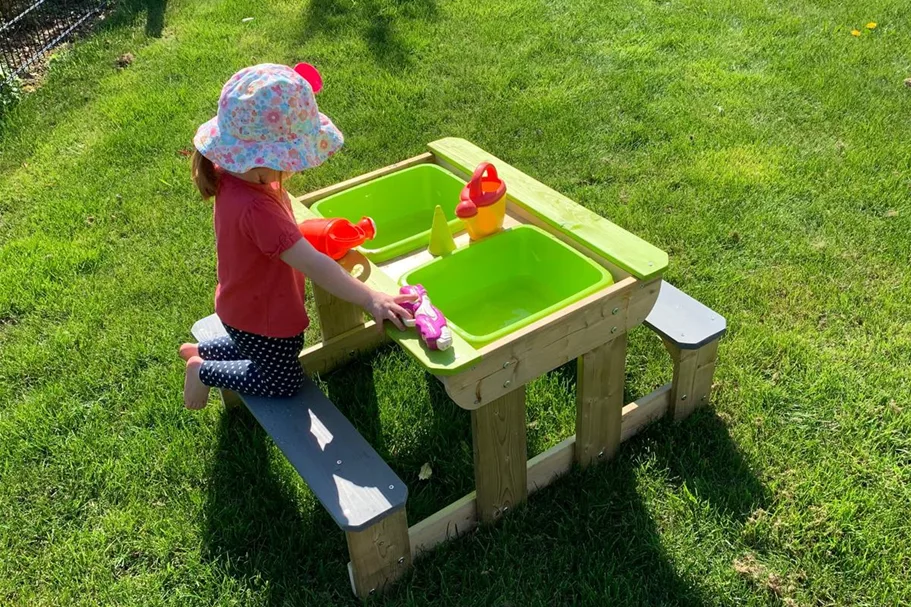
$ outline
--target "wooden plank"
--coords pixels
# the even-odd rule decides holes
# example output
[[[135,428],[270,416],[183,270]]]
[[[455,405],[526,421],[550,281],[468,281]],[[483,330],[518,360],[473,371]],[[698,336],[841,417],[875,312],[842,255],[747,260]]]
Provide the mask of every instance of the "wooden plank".
[[[674,369],[672,387],[671,407],[674,419],[678,421],[687,417],[695,409],[695,402],[692,396],[696,371],[698,363],[698,352],[694,350],[678,350],[671,354],[674,361]],[[668,349],[677,347],[672,345]]]
[[[663,280],[658,298],[644,323],[666,340],[672,342],[680,349],[696,349],[721,337],[726,332],[726,319],[721,315],[692,297]]]
[[[411,566],[412,557],[410,548],[406,513],[404,509],[380,521],[366,530],[345,533],[350,557],[349,570],[353,590],[358,597],[363,599],[379,592],[396,580]]]
[[[474,529],[478,525],[476,499],[476,492],[472,492],[408,529],[414,558],[446,541],[465,534]],[[527,491],[529,495],[547,486],[572,470],[576,440],[574,436],[568,438],[531,459],[527,463]],[[648,425],[663,416],[668,410],[671,385],[667,384],[623,408],[621,438],[624,442],[641,431]]]
[[[397,171],[433,161],[433,155],[429,153],[424,153],[408,159],[355,177],[347,180],[307,194],[298,198],[301,204],[308,208],[318,201],[371,180],[384,176]]]
[[[576,437],[572,436],[532,458],[527,464],[527,491],[529,495],[545,487],[561,476],[569,472],[572,468],[576,441]]]
[[[641,431],[654,421],[664,416],[670,407],[671,383],[664,385],[645,396],[624,406],[622,414],[621,442],[624,442]]]
[[[678,421],[683,419],[690,415],[695,408],[708,404],[710,396],[717,354],[718,339],[696,350],[680,348],[668,340],[663,341],[674,363],[674,372],[672,385],[671,408],[674,419]]]
[[[525,411],[525,390],[523,386],[480,408],[471,411],[471,420],[478,517],[484,522],[494,521],[507,512],[510,507],[514,507],[525,500],[527,493],[527,467]]]
[[[413,559],[422,553],[430,550],[442,542],[459,537],[477,526],[476,492],[472,492],[442,509],[408,529]]]
[[[660,276],[667,267],[668,258],[666,253],[532,178],[464,139],[446,138],[429,144],[429,149],[437,156],[466,173],[471,173],[481,161],[492,162],[496,167],[499,175],[507,185],[507,195],[509,199],[591,249],[637,278],[648,279]]]
[[[653,289],[642,289],[640,281],[631,277],[571,305],[552,316],[541,320],[481,349],[482,361],[454,377],[442,378],[448,394],[460,407],[471,410],[476,408],[595,348],[634,326],[628,313],[630,309],[640,310],[658,293]]]
[[[314,375],[326,374],[348,362],[358,355],[373,350],[383,344],[388,338],[384,331],[378,329],[374,321],[369,321],[349,331],[329,340],[309,347],[303,350],[299,359],[302,365],[309,374]]]
[[[364,324],[365,313],[361,308],[345,300],[338,298],[311,282],[323,341],[326,341],[360,327]]]
[[[719,345],[719,339],[703,346],[698,350],[699,356],[693,388],[693,392],[695,400],[695,406],[698,408],[706,405],[710,403],[714,374],[717,362],[717,353]]]
[[[661,279],[654,279],[648,282],[640,282],[638,289],[640,292],[632,298],[628,315],[629,326],[633,327],[641,325],[652,309],[659,293],[661,283]]]
[[[243,405],[242,399],[240,397],[237,393],[229,390],[221,389],[218,390],[223,406],[228,410],[237,408]]]
[[[319,219],[318,215],[311,211],[304,201],[304,197],[297,197],[291,196],[291,205],[295,220],[298,223],[312,219]]]
[[[575,460],[580,466],[585,467],[595,462],[610,459],[620,445],[621,427],[627,346],[627,334],[623,333],[612,340],[579,357],[577,368],[577,404]]]

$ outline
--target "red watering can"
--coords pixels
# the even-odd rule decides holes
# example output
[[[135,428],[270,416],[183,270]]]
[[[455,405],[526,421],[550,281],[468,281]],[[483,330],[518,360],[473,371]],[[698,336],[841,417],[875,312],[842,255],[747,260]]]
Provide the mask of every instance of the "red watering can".
[[[376,229],[374,221],[368,217],[363,217],[357,224],[353,224],[349,220],[342,218],[316,219],[308,220],[299,224],[299,229],[301,233],[314,248],[335,260],[339,260],[347,254],[350,249],[354,248],[375,237]]]

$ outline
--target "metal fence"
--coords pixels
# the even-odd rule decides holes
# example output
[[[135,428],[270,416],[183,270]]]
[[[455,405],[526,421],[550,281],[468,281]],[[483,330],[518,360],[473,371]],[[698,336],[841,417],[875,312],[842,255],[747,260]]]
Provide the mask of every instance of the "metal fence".
[[[5,81],[28,72],[31,67],[55,47],[65,41],[81,27],[88,24],[106,6],[106,0],[0,0],[0,65],[1,81]]]

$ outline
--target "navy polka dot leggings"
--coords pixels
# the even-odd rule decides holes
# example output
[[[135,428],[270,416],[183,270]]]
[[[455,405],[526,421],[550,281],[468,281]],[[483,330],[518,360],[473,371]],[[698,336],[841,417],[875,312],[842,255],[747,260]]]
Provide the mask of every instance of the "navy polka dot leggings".
[[[295,395],[300,388],[305,375],[298,359],[304,343],[304,334],[288,338],[273,338],[241,331],[225,325],[228,335],[199,343],[199,355],[204,360],[199,373],[200,380],[207,386],[231,390],[243,394],[274,397],[285,397]]]

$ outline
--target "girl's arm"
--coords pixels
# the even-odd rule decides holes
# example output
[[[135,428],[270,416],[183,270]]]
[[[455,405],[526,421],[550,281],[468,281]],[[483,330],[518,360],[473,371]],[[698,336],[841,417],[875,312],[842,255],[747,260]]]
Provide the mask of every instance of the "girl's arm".
[[[383,320],[390,320],[399,330],[405,330],[400,318],[409,318],[413,316],[398,304],[405,302],[414,301],[415,297],[403,295],[395,296],[373,290],[354,278],[338,264],[329,257],[319,252],[305,239],[301,238],[296,243],[281,254],[280,258],[286,263],[301,272],[316,284],[334,296],[359,306],[369,313],[382,330]]]

